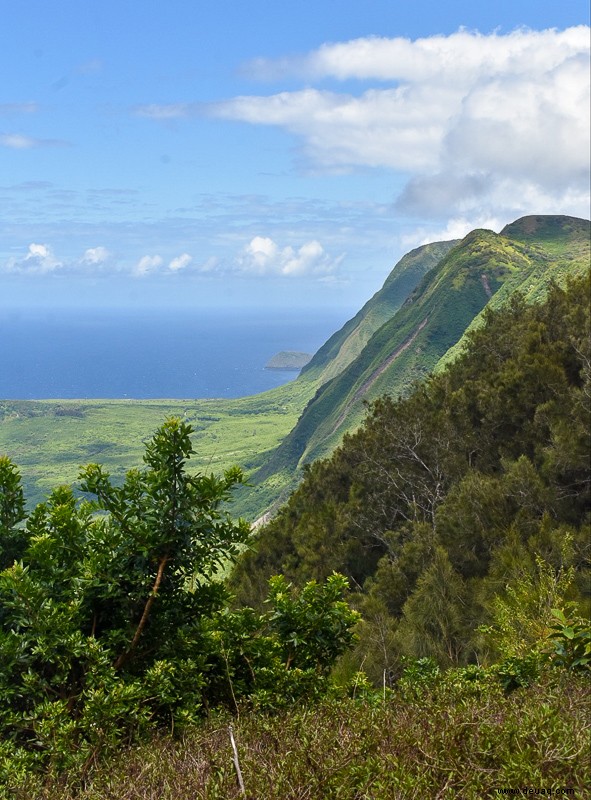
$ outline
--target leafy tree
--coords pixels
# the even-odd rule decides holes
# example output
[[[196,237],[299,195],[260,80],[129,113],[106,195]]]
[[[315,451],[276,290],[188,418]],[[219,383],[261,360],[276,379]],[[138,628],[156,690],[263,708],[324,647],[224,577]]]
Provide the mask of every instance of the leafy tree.
[[[343,598],[348,585],[343,575],[332,574],[322,586],[311,580],[299,593],[295,592],[283,576],[274,576],[270,582],[269,602],[272,608],[269,618],[270,629],[275,632],[280,643],[286,667],[312,668],[326,674],[337,657],[346,650],[353,640],[352,626],[357,622],[359,615],[350,609]]]
[[[207,708],[259,695],[271,706],[325,691],[331,665],[350,643],[357,616],[344,602],[346,579],[335,574],[323,585],[312,582],[295,594],[281,577],[270,582],[270,610],[261,615],[252,609],[230,612],[228,591],[219,578],[250,536],[250,525],[231,518],[223,506],[243,474],[236,468],[220,477],[188,474],[186,466],[192,452],[190,425],[169,418],[146,446],[145,469],[130,471],[119,487],[100,466],[90,465],[82,471],[82,489],[93,499],[78,501],[69,487],[59,487],[29,515],[23,531],[17,528],[25,512],[17,469],[7,460],[0,461],[1,545],[6,561],[12,551],[20,557],[0,573],[0,779],[47,763],[56,772],[71,767],[86,769],[100,753],[159,724],[177,730],[198,718]]]
[[[95,495],[94,501],[78,503],[69,488],[59,488],[27,518],[25,534],[26,545],[19,560],[0,574],[0,695],[3,699],[0,721],[3,736],[22,752],[65,751],[58,742],[78,740],[77,750],[88,758],[108,740],[158,719],[190,720],[202,706],[212,645],[205,622],[223,606],[227,594],[215,576],[250,535],[246,522],[233,522],[222,506],[232,487],[243,479],[239,470],[230,470],[222,477],[188,474],[185,468],[192,452],[191,427],[176,419],[167,420],[146,447],[145,469],[130,471],[121,487],[115,487],[102,469],[92,464],[82,472],[82,489]],[[13,470],[4,466],[4,497],[13,492],[12,512],[5,511],[4,518],[11,522],[22,513]]]
[[[96,496],[95,509],[108,513],[109,534],[119,543],[117,554],[110,564],[116,577],[123,578],[114,604],[112,583],[106,591],[106,604],[97,603],[93,618],[95,631],[117,618],[121,640],[115,664],[118,669],[143,659],[153,660],[158,652],[177,653],[178,642],[170,634],[183,622],[206,616],[223,603],[224,595],[211,579],[238,553],[238,547],[249,538],[250,528],[245,521],[234,523],[222,507],[232,487],[243,481],[239,468],[228,470],[221,479],[211,475],[189,475],[184,467],[192,452],[190,426],[172,418],[165,423],[146,447],[146,471],[129,471],[123,486],[115,487],[101,467],[92,464],[82,472],[82,490]]]

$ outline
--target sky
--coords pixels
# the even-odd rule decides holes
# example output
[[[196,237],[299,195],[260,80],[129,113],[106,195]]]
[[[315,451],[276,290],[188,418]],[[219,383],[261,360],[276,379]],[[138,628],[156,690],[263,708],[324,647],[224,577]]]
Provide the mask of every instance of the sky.
[[[192,0],[0,0],[0,309],[48,307],[359,307],[378,289],[400,256],[424,242],[461,237],[478,226],[498,230],[521,215],[555,213],[589,217],[589,3],[585,0],[498,0],[494,2],[407,0]]]

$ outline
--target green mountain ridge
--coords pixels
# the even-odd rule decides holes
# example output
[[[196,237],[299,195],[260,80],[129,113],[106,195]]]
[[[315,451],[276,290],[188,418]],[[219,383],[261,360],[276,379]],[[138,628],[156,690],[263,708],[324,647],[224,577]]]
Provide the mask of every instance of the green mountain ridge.
[[[307,380],[314,379],[321,384],[341,373],[362,351],[376,331],[395,314],[426,274],[433,269],[457,242],[457,239],[423,245],[411,251],[399,260],[385,281],[381,289],[368,300],[356,315],[322,345],[302,372],[302,378]]]
[[[541,302],[546,296],[551,280],[563,286],[568,276],[583,275],[590,265],[590,220],[564,216],[538,216],[525,216],[505,226],[499,235],[529,245],[531,263],[528,269],[516,271],[506,280],[484,309],[472,321],[457,344],[450,348],[433,370],[437,373],[457,357],[465,347],[469,334],[483,324],[483,315],[487,309],[498,309],[505,305],[515,293],[519,293],[528,302]]]
[[[552,280],[562,285],[569,275],[581,274],[589,263],[589,220],[559,216],[527,216],[506,226],[500,234],[485,230],[474,230],[459,242],[439,243],[427,252],[433,264],[402,304],[367,340],[356,356],[337,372],[336,363],[339,356],[354,341],[360,315],[370,318],[379,293],[316,354],[307,369],[323,376],[334,375],[318,388],[294,428],[254,475],[253,480],[263,495],[265,483],[271,482],[275,493],[283,486],[283,497],[289,488],[293,488],[304,464],[331,453],[347,433],[357,428],[365,415],[366,404],[384,394],[403,396],[417,382],[455,358],[462,348],[466,331],[481,323],[483,310],[503,306],[518,291],[531,303],[543,299]],[[384,284],[384,292],[398,277],[398,265]],[[420,254],[414,251],[398,263],[404,265]],[[379,312],[387,313],[383,305]]]

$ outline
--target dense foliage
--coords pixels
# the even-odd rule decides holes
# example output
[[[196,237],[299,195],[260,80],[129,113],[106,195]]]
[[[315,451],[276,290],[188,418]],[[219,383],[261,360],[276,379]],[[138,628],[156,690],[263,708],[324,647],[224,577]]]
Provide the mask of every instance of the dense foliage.
[[[69,767],[85,771],[100,753],[160,727],[176,731],[200,719],[209,707],[232,707],[245,698],[262,707],[273,707],[326,691],[330,667],[351,641],[357,615],[345,604],[346,579],[335,574],[321,585],[311,582],[298,593],[280,576],[270,581],[268,608],[263,614],[246,608],[232,613],[220,574],[250,536],[250,525],[233,521],[222,505],[242,477],[238,469],[228,471],[221,477],[188,474],[185,466],[192,452],[190,425],[170,418],[146,446],[145,469],[129,471],[123,484],[117,487],[98,465],[89,465],[82,473],[82,491],[95,499],[79,502],[70,488],[60,487],[25,519],[24,502],[17,469],[6,458],[0,459],[0,666],[0,788],[42,765],[55,773]]]
[[[334,570],[344,573],[359,590],[358,603],[364,619],[351,668],[364,664],[376,680],[399,673],[401,656],[432,657],[443,666],[504,658],[509,648],[516,656],[527,652],[553,624],[551,609],[571,603],[574,616],[588,614],[590,606],[589,529],[591,358],[589,276],[571,281],[566,289],[552,287],[544,304],[528,305],[516,297],[506,308],[486,313],[485,325],[471,334],[468,350],[445,371],[422,384],[405,400],[384,396],[372,405],[365,423],[329,459],[309,465],[301,485],[275,519],[262,530],[254,550],[242,556],[232,580],[242,602],[260,604],[267,575],[280,571],[296,583],[321,579]]]

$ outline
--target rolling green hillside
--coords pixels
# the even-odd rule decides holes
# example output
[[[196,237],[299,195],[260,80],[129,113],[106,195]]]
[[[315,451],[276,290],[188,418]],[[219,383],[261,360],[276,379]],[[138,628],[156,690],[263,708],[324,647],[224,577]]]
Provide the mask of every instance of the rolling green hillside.
[[[524,217],[509,225],[499,234],[484,230],[473,231],[451,249],[422,280],[401,308],[375,332],[356,358],[335,377],[319,388],[293,429],[254,477],[262,495],[267,482],[271,482],[275,495],[278,487],[292,488],[303,465],[332,452],[346,433],[358,427],[364,417],[366,403],[386,393],[397,397],[406,394],[413,384],[456,356],[464,333],[473,324],[478,325],[481,313],[486,307],[501,307],[517,291],[532,303],[544,298],[551,280],[563,285],[569,275],[581,274],[589,263],[589,222],[571,217]]]

